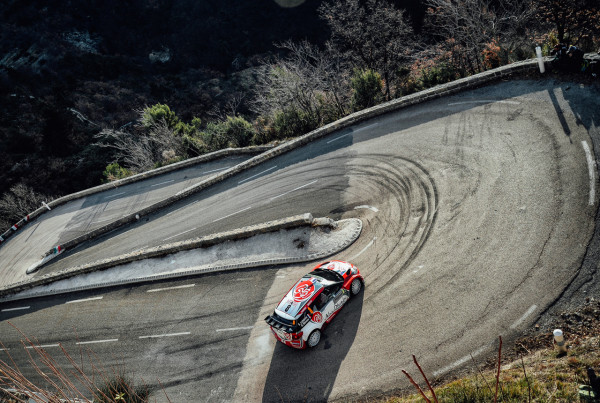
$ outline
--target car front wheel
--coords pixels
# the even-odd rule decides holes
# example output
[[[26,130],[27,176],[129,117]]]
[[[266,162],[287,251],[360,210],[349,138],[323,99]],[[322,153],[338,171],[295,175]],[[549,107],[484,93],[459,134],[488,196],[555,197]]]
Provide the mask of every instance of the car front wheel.
[[[321,337],[321,333],[320,330],[316,329],[310,334],[307,340],[307,345],[311,348],[315,347],[319,342]]]
[[[362,283],[360,279],[356,278],[351,284],[351,294],[354,296],[358,294],[361,291],[362,287]]]

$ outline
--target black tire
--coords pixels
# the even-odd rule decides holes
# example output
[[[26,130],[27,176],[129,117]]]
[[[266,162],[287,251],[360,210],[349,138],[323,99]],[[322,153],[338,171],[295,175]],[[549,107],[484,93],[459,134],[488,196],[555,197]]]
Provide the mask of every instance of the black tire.
[[[357,278],[353,280],[350,287],[351,295],[354,296],[358,294],[359,294],[362,289],[362,281],[358,278]]]
[[[319,344],[321,337],[321,332],[319,329],[315,329],[309,336],[307,340],[307,344],[309,348],[313,348],[317,346]]]

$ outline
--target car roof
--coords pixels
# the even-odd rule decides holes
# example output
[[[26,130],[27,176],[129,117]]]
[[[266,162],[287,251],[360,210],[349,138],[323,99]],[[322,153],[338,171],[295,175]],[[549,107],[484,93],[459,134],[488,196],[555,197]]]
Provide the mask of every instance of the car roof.
[[[305,306],[313,300],[322,290],[327,284],[322,278],[309,273],[301,278],[288,292],[276,308],[276,313],[284,318],[291,320],[297,319],[303,311]]]
[[[297,319],[304,311],[305,306],[307,305],[319,295],[325,287],[336,284],[343,284],[343,279],[342,274],[347,270],[353,266],[349,263],[341,261],[330,261],[317,265],[312,271],[301,278],[288,292],[278,305],[275,310],[278,315],[286,319],[291,320]]]

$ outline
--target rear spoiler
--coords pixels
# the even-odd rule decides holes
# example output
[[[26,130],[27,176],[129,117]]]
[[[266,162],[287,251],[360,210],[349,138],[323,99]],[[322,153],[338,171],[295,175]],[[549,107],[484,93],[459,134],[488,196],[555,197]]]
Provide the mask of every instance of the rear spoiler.
[[[289,325],[287,325],[275,319],[273,316],[269,315],[264,319],[268,325],[280,329],[289,327]]]

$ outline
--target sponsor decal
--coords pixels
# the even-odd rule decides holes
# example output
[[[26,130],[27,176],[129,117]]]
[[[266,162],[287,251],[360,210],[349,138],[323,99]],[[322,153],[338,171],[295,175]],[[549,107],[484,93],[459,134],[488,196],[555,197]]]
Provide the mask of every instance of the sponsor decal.
[[[300,327],[304,327],[308,322],[309,320],[309,316],[307,315],[305,315],[299,323]]]
[[[316,323],[322,323],[323,321],[323,317],[322,313],[317,311],[317,312],[314,313],[312,317],[312,321]]]
[[[278,329],[272,328],[272,329],[282,341],[290,341],[292,340],[291,335]]]
[[[343,296],[339,298],[336,302],[334,306],[334,311],[336,311],[342,307],[349,298],[347,295],[343,295]]]
[[[306,280],[299,283],[294,291],[294,302],[300,302],[310,297],[314,293],[315,289],[313,282],[310,280]]]

